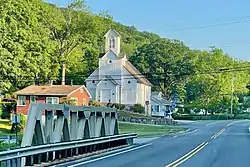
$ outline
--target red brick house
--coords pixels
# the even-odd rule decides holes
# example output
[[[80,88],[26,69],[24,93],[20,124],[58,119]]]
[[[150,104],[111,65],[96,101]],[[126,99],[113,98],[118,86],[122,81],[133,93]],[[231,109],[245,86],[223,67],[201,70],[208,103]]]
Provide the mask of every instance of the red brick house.
[[[48,85],[42,86],[32,85],[16,92],[15,93],[17,96],[17,112],[24,113],[22,114],[27,114],[30,102],[38,102],[54,104],[59,104],[66,100],[73,100],[76,106],[87,106],[90,98],[92,97],[84,85]]]

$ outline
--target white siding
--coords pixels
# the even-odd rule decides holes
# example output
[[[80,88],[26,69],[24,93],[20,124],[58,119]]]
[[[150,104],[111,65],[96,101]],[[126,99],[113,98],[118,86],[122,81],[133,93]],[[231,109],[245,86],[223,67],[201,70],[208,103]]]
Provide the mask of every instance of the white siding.
[[[118,84],[121,84],[122,80],[122,73],[123,65],[122,67],[123,61],[122,59],[117,57],[113,52],[109,51],[103,58],[99,59],[99,75],[101,78],[105,76],[106,75],[112,76],[112,78],[114,78]]]
[[[132,105],[137,103],[137,99],[138,93],[139,92],[137,88],[137,80],[135,79],[134,78],[124,67],[123,69],[123,77],[124,75],[122,82],[122,98],[121,100],[123,104],[127,104]]]
[[[101,81],[99,84],[98,82],[96,93],[97,91],[97,100],[101,102],[102,103],[106,103],[110,102],[108,101],[109,99],[104,100],[106,101],[101,101],[105,98],[103,97],[101,97],[101,92],[104,93],[102,92],[107,92],[109,90],[111,95],[110,96],[111,103],[118,103],[117,100],[117,92],[116,85],[114,85],[111,81],[107,80],[105,80]]]

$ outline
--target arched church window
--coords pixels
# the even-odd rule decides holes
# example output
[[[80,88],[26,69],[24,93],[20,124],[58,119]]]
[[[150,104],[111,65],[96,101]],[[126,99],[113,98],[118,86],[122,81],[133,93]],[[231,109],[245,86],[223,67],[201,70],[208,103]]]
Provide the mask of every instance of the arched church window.
[[[112,39],[109,39],[109,48],[112,48]]]
[[[113,37],[112,42],[112,48],[115,48],[115,39]]]
[[[116,44],[115,43],[115,38],[113,37],[109,39],[109,48],[113,49],[113,47],[114,49]]]

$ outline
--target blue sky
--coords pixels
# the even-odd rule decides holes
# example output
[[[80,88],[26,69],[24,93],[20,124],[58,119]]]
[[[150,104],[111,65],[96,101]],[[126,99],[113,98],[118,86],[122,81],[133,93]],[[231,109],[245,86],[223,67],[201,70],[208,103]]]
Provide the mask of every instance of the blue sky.
[[[216,46],[221,48],[230,55],[238,59],[250,61],[250,12],[249,8],[250,4],[250,0],[240,0],[236,1],[232,0],[211,0],[209,1],[201,0],[124,0],[85,0],[87,4],[94,13],[97,13],[106,9],[113,16],[114,20],[126,25],[133,25],[139,30],[147,31],[155,33],[162,37],[166,37],[172,39],[177,39],[182,41],[190,47],[194,49],[204,49],[208,50],[210,46]],[[70,0],[45,0],[60,6],[64,6],[72,1]],[[219,26],[218,24],[223,24]]]

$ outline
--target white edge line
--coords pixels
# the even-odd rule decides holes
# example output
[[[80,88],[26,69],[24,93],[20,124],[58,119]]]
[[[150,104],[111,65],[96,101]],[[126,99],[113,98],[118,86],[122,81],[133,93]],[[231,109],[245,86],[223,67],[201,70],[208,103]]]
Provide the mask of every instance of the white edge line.
[[[210,124],[206,124],[206,126],[209,126],[215,123],[215,121],[212,122],[208,123]]]
[[[194,129],[196,130],[185,132],[187,133],[183,133],[173,136],[173,138],[174,138],[185,135],[190,134],[194,132],[198,131],[198,129]]]
[[[86,161],[76,164],[68,166],[69,167],[75,167],[77,166],[86,164],[97,161],[111,157],[122,154],[128,152],[142,148],[152,145],[152,143],[150,143],[140,146],[127,150],[122,151],[120,152],[105,156],[97,158],[92,160]]]
[[[97,156],[99,155],[95,155],[93,156],[85,157],[78,159],[66,162],[62,162],[62,163],[51,166],[49,167],[55,167],[64,165],[69,164],[81,162],[83,162],[83,161],[93,157]],[[98,156],[100,156],[104,154],[112,154],[112,153],[121,151],[130,149],[131,148],[136,147],[132,145],[133,146],[130,146],[123,148],[113,150],[102,153]]]

